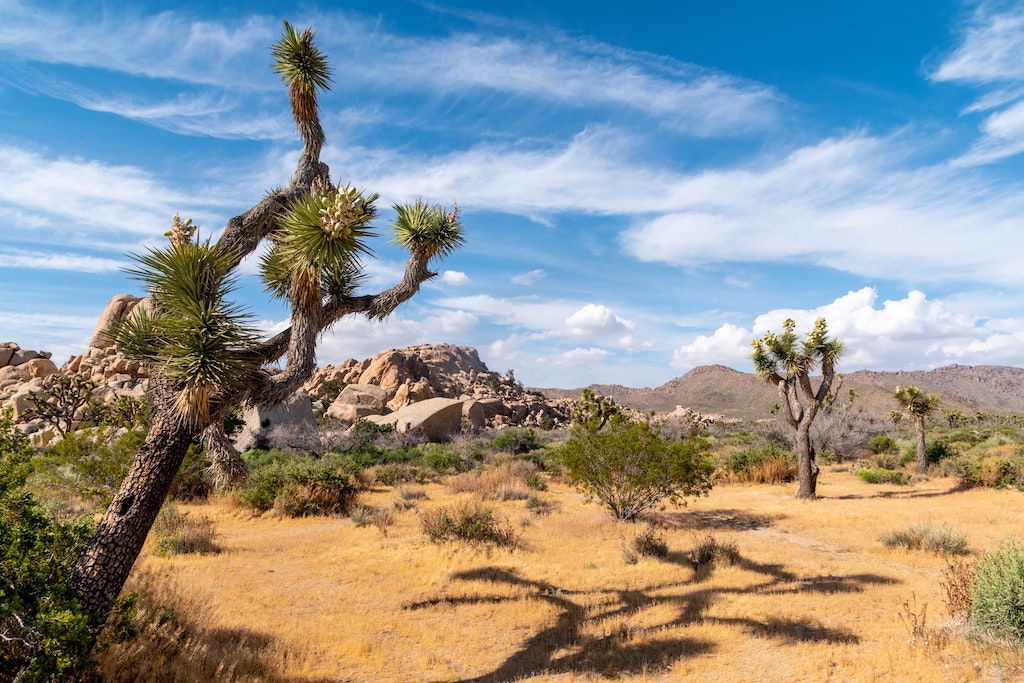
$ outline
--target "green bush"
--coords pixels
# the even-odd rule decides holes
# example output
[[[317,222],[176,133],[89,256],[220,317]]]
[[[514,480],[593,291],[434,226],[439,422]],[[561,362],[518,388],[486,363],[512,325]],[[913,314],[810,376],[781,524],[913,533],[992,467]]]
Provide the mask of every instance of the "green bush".
[[[886,434],[876,434],[868,441],[867,448],[874,454],[890,453],[895,452],[898,448],[897,442],[891,437]]]
[[[420,517],[422,531],[433,542],[444,542],[461,540],[470,544],[490,544],[514,549],[518,546],[519,538],[511,524],[494,517],[493,510],[478,503],[465,503],[460,505],[443,507],[423,512]]]
[[[632,520],[646,510],[665,500],[680,503],[684,496],[705,494],[712,486],[713,464],[707,455],[711,445],[700,437],[688,437],[682,440],[669,440],[662,438],[658,429],[645,422],[634,423],[621,418],[612,418],[603,431],[574,430],[574,436],[561,445],[560,453],[571,482],[584,493],[600,500],[617,519]]]
[[[956,451],[945,442],[930,439],[926,441],[925,453],[928,464],[935,464],[947,458],[953,457],[957,455]],[[905,447],[903,453],[900,464],[905,464],[911,462],[916,462],[916,446],[912,444]]]
[[[0,413],[0,564],[0,662],[0,681],[88,681],[98,679],[90,653],[94,641],[88,618],[74,597],[70,578],[75,561],[84,548],[91,530],[87,523],[59,521],[50,516],[25,488],[32,466],[26,437],[14,427],[11,410]]]
[[[36,473],[33,479],[51,494],[66,501],[76,499],[93,508],[106,507],[126,474],[131,461],[145,438],[145,432],[139,429],[120,432],[108,427],[99,427],[73,432],[46,448],[34,461]]]
[[[240,492],[240,500],[260,512],[276,509],[288,516],[303,516],[345,513],[358,493],[349,480],[349,475],[340,468],[334,459],[317,460],[311,456],[294,455],[272,450],[268,451],[250,451],[242,455],[250,468],[250,473]]]
[[[974,620],[977,625],[1001,635],[1024,640],[1024,546],[1013,540],[1003,543],[997,551],[987,553],[976,565],[975,582],[971,591],[971,607]]]
[[[639,555],[659,558],[663,558],[667,556],[669,551],[667,542],[664,535],[651,526],[647,526],[643,531],[637,533],[633,538],[631,544],[631,550]]]
[[[857,473],[858,478],[867,483],[874,484],[888,483],[900,485],[905,485],[909,483],[910,479],[910,475],[901,470],[895,470],[878,467],[861,469]]]

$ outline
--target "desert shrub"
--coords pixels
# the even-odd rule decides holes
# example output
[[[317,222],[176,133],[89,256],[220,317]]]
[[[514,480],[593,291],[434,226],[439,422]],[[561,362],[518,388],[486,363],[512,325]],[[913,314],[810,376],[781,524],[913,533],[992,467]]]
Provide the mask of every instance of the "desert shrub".
[[[341,470],[336,463],[329,460],[320,461],[308,456],[291,455],[277,451],[250,451],[243,455],[250,467],[250,473],[242,487],[239,496],[242,502],[263,513],[273,508],[287,516],[303,516],[345,513],[353,502],[357,492],[349,480],[349,475]]]
[[[943,460],[957,455],[956,451],[946,442],[928,439],[926,442],[925,455],[928,463],[933,465]],[[916,447],[913,443],[904,448],[900,464],[905,464],[911,462],[916,462]]]
[[[979,464],[978,473],[979,483],[983,486],[997,488],[1005,488],[1013,486],[1020,486],[1024,481],[1024,463],[1021,458],[1015,458],[999,456],[990,456],[982,459]]]
[[[402,463],[386,463],[373,467],[374,479],[385,486],[397,486],[406,483],[424,483],[430,480],[430,473],[421,467]]]
[[[422,531],[433,542],[463,541],[472,544],[489,544],[515,549],[519,543],[519,538],[511,524],[495,517],[492,509],[477,502],[443,507],[422,512],[420,518]]]
[[[545,515],[550,513],[555,509],[555,505],[550,501],[533,494],[532,494],[525,500],[525,508],[534,514],[541,515]]]
[[[363,527],[372,525],[377,527],[386,536],[387,528],[394,524],[394,509],[390,507],[383,507],[365,506],[359,505],[352,508],[349,515],[350,518],[357,527]]]
[[[46,490],[47,494],[66,500],[79,500],[85,507],[81,512],[104,507],[108,504],[126,474],[131,461],[146,436],[142,430],[117,430],[107,427],[99,427],[73,432],[44,449],[34,460],[35,475],[32,480]]]
[[[153,551],[160,556],[179,554],[208,554],[221,552],[215,541],[216,531],[212,520],[205,515],[197,515],[180,511],[174,504],[163,506],[150,532],[157,540]]]
[[[27,490],[26,483],[32,466],[26,437],[14,427],[11,410],[0,413],[0,567],[0,681],[87,681],[95,679],[94,663],[90,655],[93,639],[88,618],[74,597],[70,578],[75,561],[85,546],[90,532],[89,524],[55,520]]]
[[[893,438],[886,434],[879,433],[875,435],[868,441],[867,446],[868,450],[874,454],[892,453],[898,450],[898,444]]]
[[[574,436],[561,445],[561,455],[570,479],[582,492],[600,500],[617,519],[632,520],[646,510],[665,500],[680,503],[684,496],[705,494],[711,488],[714,466],[706,454],[710,447],[707,441],[698,437],[689,437],[683,440],[667,440],[662,438],[657,428],[646,422],[634,423],[618,418],[610,421],[605,429],[600,431],[575,430]]]
[[[858,478],[867,483],[874,484],[888,483],[900,485],[907,485],[910,481],[910,475],[902,470],[896,470],[879,467],[860,469],[857,473]]]
[[[510,427],[499,432],[491,441],[490,445],[494,450],[515,455],[524,454],[542,447],[533,428]]]
[[[780,484],[795,480],[797,471],[796,454],[786,446],[773,442],[730,452],[719,458],[719,472],[723,481],[730,482]]]
[[[483,500],[526,500],[531,494],[527,479],[537,474],[535,465],[530,461],[515,459],[513,460],[499,460],[489,467],[459,474],[448,479],[448,487],[455,493],[474,493]]]
[[[910,524],[904,529],[891,532],[882,536],[881,541],[888,548],[904,547],[911,550],[919,550],[944,554],[963,555],[968,553],[966,535],[948,526],[944,526],[937,528],[927,523]]]
[[[466,469],[466,465],[461,455],[444,444],[436,443],[424,443],[414,449],[419,452],[419,457],[423,464],[440,473],[446,473],[452,471],[460,471]]]
[[[968,623],[971,615],[971,593],[976,579],[975,565],[962,560],[948,561],[943,573],[943,579],[940,583],[944,596],[944,603],[950,617],[962,623]]]
[[[710,533],[697,538],[694,547],[691,551],[691,562],[696,571],[706,571],[718,566],[731,566],[737,564],[740,560],[740,555],[738,549],[734,543],[720,541]]]
[[[667,556],[669,551],[667,542],[664,535],[652,526],[648,525],[645,529],[635,534],[629,543],[629,549],[637,555],[659,558],[663,558]]]
[[[977,562],[975,583],[971,591],[971,610],[975,624],[998,634],[1024,641],[1024,546],[1012,540],[1002,543],[998,550],[988,552]]]

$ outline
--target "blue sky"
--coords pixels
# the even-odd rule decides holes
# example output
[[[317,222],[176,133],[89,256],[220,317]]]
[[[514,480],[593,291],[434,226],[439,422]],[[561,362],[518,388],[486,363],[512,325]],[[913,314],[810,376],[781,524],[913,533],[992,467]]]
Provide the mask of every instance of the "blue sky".
[[[334,86],[321,100],[332,178],[381,193],[382,219],[366,289],[376,291],[398,278],[404,260],[385,239],[390,204],[416,199],[460,204],[468,241],[464,249],[438,265],[441,275],[383,325],[348,318],[322,339],[320,364],[371,356],[388,347],[443,342],[474,346],[492,370],[512,370],[527,385],[573,387],[595,382],[654,387],[699,365],[719,363],[750,372],[749,341],[793,316],[804,331],[821,315],[848,348],[839,370],[927,369],[954,363],[1024,365],[1024,3],[927,0],[765,3],[760,0],[709,2],[265,2],[0,2],[0,340],[52,351],[59,362],[84,350],[97,319],[111,295],[143,292],[122,273],[130,254],[160,243],[174,213],[192,218],[208,236],[289,178],[298,150],[284,89],[269,68],[268,46],[280,35],[281,18],[313,29],[336,69]],[[286,325],[285,310],[265,299],[250,264],[240,296],[268,332]]]

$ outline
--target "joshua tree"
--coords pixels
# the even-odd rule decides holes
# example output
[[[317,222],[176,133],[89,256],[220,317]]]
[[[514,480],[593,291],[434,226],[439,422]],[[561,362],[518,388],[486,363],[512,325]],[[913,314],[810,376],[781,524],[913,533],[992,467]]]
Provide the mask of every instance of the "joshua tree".
[[[115,340],[123,354],[145,362],[156,382],[150,397],[151,427],[122,484],[75,567],[73,581],[79,601],[98,621],[106,614],[123,585],[190,444],[212,426],[214,441],[225,416],[240,405],[274,405],[288,398],[312,373],[317,338],[344,315],[361,315],[380,321],[419,290],[420,284],[437,274],[429,269],[431,258],[446,256],[463,243],[457,209],[447,210],[421,202],[395,207],[394,241],[409,252],[404,277],[397,285],[375,294],[357,294],[378,197],[352,187],[331,184],[328,167],[319,158],[324,139],[318,112],[318,93],[328,87],[332,70],[323,52],[314,43],[313,30],[296,31],[286,20],[282,39],[273,45],[274,69],[288,86],[292,112],[303,146],[289,186],[271,192],[247,212],[230,219],[219,241],[198,241],[190,221],[174,220],[168,246],[137,257],[133,274],[149,288],[149,303],[115,331]],[[235,273],[242,259],[266,241],[269,245],[262,263],[262,277],[270,294],[286,301],[291,311],[291,327],[269,339],[260,338],[243,310],[229,300]],[[288,359],[282,370],[271,365],[283,356]]]
[[[936,394],[924,394],[917,386],[898,386],[895,393],[894,397],[900,404],[904,411],[912,416],[914,421],[917,440],[917,458],[916,473],[923,473],[927,472],[927,458],[925,438],[925,417],[938,406],[940,399]]]
[[[835,365],[843,350],[842,342],[829,338],[825,318],[818,318],[811,333],[801,342],[795,332],[795,323],[791,318],[784,321],[782,335],[768,331],[762,338],[752,340],[752,357],[755,373],[778,387],[783,418],[796,431],[796,446],[798,457],[798,485],[797,498],[814,498],[816,494],[816,482],[819,471],[811,444],[810,428],[820,408],[829,398],[832,385],[836,376]],[[817,390],[813,388],[810,375],[819,366],[821,370],[821,378]]]

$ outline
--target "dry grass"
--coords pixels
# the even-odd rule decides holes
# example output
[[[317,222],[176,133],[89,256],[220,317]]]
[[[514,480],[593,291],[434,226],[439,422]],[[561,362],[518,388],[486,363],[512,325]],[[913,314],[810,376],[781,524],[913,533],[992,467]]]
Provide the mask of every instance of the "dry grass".
[[[681,510],[664,510],[653,518],[669,552],[630,564],[623,557],[623,541],[644,528],[614,521],[600,506],[553,482],[545,495],[556,502],[551,515],[533,515],[521,500],[493,502],[496,512],[520,528],[523,549],[431,544],[419,529],[421,512],[474,499],[440,484],[429,484],[414,510],[396,510],[387,535],[341,518],[254,518],[219,502],[199,508],[215,521],[222,552],[218,555],[150,558],[147,567],[177,584],[164,590],[202,605],[205,634],[227,634],[258,655],[264,681],[596,681],[611,677],[626,681],[932,681],[1015,680],[1024,676],[1024,657],[1018,649],[984,638],[964,638],[944,608],[948,595],[947,557],[883,546],[878,531],[914,521],[956,525],[978,554],[1023,528],[1024,495],[1013,490],[955,490],[955,479],[933,479],[906,486],[868,485],[851,473],[825,470],[819,482],[819,501],[796,501],[793,486],[722,486]],[[363,493],[362,504],[386,507],[395,497],[394,490]],[[696,562],[710,541],[729,556],[726,561]],[[240,674],[233,678],[197,676],[178,680],[256,680]]]

